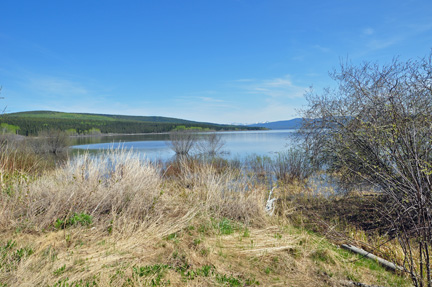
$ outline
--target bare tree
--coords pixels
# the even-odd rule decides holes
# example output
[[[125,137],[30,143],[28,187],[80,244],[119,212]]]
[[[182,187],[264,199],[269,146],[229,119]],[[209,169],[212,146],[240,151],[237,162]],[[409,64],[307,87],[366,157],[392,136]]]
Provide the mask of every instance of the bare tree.
[[[312,89],[307,96],[309,107],[304,113],[305,123],[303,131],[306,137],[307,149],[311,154],[315,164],[325,166],[331,171],[337,171],[347,183],[362,180],[373,184],[387,199],[387,206],[383,213],[392,226],[392,234],[396,236],[404,252],[403,267],[410,275],[415,286],[432,286],[430,256],[432,241],[432,54],[420,60],[403,62],[396,59],[386,65],[367,63],[355,66],[349,63],[342,64],[340,69],[330,74],[337,83],[337,88],[324,90],[322,94],[315,94]]]
[[[177,131],[171,131],[169,135],[170,140],[169,145],[174,152],[179,156],[187,156],[196,143],[197,139],[196,132],[188,130],[181,130]]]
[[[225,145],[225,141],[222,139],[221,135],[214,132],[213,132],[206,134],[197,142],[196,147],[197,152],[202,155],[207,156],[214,157],[222,154],[226,152],[222,149]]]
[[[38,136],[42,138],[36,143],[35,147],[36,151],[40,153],[48,153],[58,155],[65,153],[69,147],[70,143],[70,139],[67,133],[63,131],[54,129],[46,130],[40,132]]]

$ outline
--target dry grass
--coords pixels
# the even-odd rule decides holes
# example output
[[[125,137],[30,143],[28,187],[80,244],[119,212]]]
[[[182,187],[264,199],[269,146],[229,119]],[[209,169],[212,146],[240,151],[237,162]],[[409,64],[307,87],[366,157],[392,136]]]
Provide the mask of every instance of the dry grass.
[[[262,286],[341,286],[341,280],[351,279],[366,283],[398,286],[406,281],[379,268],[372,270],[368,264],[360,265],[354,263],[366,261],[343,251],[322,237],[289,223],[286,215],[295,211],[295,207],[284,201],[278,201],[277,211],[274,216],[268,216],[264,209],[269,190],[238,170],[197,162],[179,162],[175,173],[161,173],[159,168],[135,156],[132,151],[111,150],[96,158],[86,154],[69,162],[63,166],[36,178],[24,180],[17,177],[8,186],[10,192],[0,192],[0,286],[68,286],[113,286],[256,286],[258,282]],[[285,187],[274,191],[279,197],[299,188]],[[85,221],[80,215],[90,216],[91,222]]]
[[[6,174],[15,173],[32,173],[39,172],[45,170],[54,166],[52,161],[48,160],[44,157],[33,152],[30,146],[26,142],[22,141],[8,141],[3,138],[0,141],[0,171],[2,175]]]

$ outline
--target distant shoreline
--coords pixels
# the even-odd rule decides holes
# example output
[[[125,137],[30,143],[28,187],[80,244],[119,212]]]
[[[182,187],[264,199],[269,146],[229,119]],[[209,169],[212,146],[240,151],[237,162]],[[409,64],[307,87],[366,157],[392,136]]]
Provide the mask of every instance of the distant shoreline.
[[[81,138],[98,137],[102,137],[121,136],[125,136],[144,135],[153,135],[168,134],[171,132],[160,132],[156,133],[111,133],[105,134],[85,135],[71,135],[68,137],[73,138]],[[267,129],[263,128],[265,129],[249,130],[246,129],[242,130],[218,130],[220,131],[214,130],[207,131],[201,130],[196,131],[200,133],[213,132],[226,132],[245,131],[255,131],[270,130],[272,129]]]
[[[127,136],[138,135],[142,135],[161,134],[167,134],[170,132],[162,132],[160,133],[110,133],[106,134],[88,135],[71,135],[68,137],[73,138],[82,138],[99,137],[103,137],[122,136]]]

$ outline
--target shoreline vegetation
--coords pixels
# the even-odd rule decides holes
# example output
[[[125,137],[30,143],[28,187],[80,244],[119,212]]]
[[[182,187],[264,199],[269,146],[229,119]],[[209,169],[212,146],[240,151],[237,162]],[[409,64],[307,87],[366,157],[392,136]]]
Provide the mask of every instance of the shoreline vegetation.
[[[65,149],[55,148],[57,141],[40,140],[36,143],[14,142],[13,138],[4,137],[1,142],[0,195],[0,286],[282,286],[356,286],[359,282],[372,286],[411,286],[410,278],[404,273],[396,274],[385,269],[376,262],[342,249],[341,244],[355,245],[393,262],[400,263],[403,258],[396,240],[383,232],[382,225],[366,224],[365,214],[371,223],[377,214],[371,212],[383,199],[356,190],[342,197],[329,189],[326,194],[316,194],[306,174],[297,171],[306,168],[302,155],[290,150],[280,161],[262,157],[250,158],[247,163],[228,161],[215,156],[180,156],[175,160],[165,163],[152,163],[140,160],[127,150],[108,150],[96,158],[86,153],[72,159],[67,158]]]

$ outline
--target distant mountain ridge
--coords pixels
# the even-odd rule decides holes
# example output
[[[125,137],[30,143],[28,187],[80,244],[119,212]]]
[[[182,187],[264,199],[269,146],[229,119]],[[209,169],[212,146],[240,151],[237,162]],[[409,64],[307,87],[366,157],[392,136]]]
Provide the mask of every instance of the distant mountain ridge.
[[[261,123],[260,123],[248,125],[246,126],[250,127],[265,128],[274,130],[283,129],[299,129],[302,125],[303,121],[302,118],[295,118],[295,119],[280,121]]]

